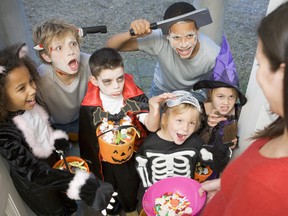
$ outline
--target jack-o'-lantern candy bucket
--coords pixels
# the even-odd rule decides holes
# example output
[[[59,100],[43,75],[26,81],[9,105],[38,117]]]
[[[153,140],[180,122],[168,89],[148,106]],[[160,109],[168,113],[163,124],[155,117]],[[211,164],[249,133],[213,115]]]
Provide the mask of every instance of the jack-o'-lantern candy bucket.
[[[116,125],[111,121],[104,121],[96,128],[96,135],[98,138],[99,147],[101,156],[103,160],[113,164],[121,164],[126,162],[132,157],[134,150],[134,146],[136,135],[138,135],[137,131],[134,126],[126,122],[120,121],[120,125]]]
[[[67,170],[67,168],[63,159],[59,160],[54,164],[53,168],[58,169],[69,171],[69,172],[74,173],[78,170],[83,170],[87,172],[90,172],[89,167],[86,161],[79,157],[75,156],[66,156],[65,159],[67,163],[69,170]]]
[[[206,166],[202,165],[199,161],[196,165],[194,175],[194,180],[198,181],[200,183],[204,182],[212,173],[213,172],[209,166]]]

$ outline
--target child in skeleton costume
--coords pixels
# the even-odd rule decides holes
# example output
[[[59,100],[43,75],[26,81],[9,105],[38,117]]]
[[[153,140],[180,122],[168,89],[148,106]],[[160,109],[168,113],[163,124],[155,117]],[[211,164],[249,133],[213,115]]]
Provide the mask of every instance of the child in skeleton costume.
[[[101,155],[98,138],[96,135],[96,128],[106,119],[110,121],[117,122],[125,118],[130,117],[134,126],[139,130],[142,138],[147,132],[144,126],[149,130],[154,131],[158,130],[160,119],[159,109],[161,101],[168,99],[170,94],[155,98],[148,102],[146,95],[136,86],[131,75],[125,74],[124,69],[123,60],[120,54],[116,50],[109,48],[103,48],[94,52],[91,56],[89,62],[92,75],[88,84],[88,90],[81,104],[79,119],[79,144],[81,157],[91,162],[89,164],[90,169],[97,177],[102,178],[113,185],[118,194],[119,201],[126,215],[135,215],[137,201],[136,197],[139,184],[139,178],[136,171],[133,151],[133,147],[129,146],[126,148],[116,150],[112,145],[107,144],[106,148],[112,148],[108,155]],[[160,98],[160,102],[154,102]],[[116,214],[116,207],[115,210],[112,214]],[[111,159],[111,161],[107,159],[103,157]]]
[[[201,104],[205,112],[204,125],[203,129],[199,133],[204,142],[209,145],[215,145],[218,143],[222,143],[225,145],[231,145],[231,150],[238,146],[237,127],[238,120],[242,106],[248,101],[239,88],[238,76],[228,43],[225,37],[223,35],[221,49],[216,61],[210,80],[206,80],[200,81],[194,85],[194,90],[204,88],[208,89],[208,100],[203,104]],[[239,98],[239,103],[236,102]]]
[[[80,170],[73,174],[64,170],[54,169],[51,166],[60,158],[55,152],[56,150],[65,152],[68,146],[68,136],[62,131],[52,129],[48,122],[48,116],[44,109],[36,103],[35,99],[36,93],[36,84],[39,79],[37,71],[35,66],[31,59],[26,56],[25,47],[23,44],[16,44],[0,52],[0,80],[1,84],[0,91],[0,151],[1,155],[8,162],[10,169],[10,174],[16,189],[22,198],[33,211],[38,215],[70,215],[77,210],[76,200],[83,200],[97,211],[104,209],[108,204],[114,189],[110,184],[97,180],[90,174],[84,171]]]
[[[195,133],[199,128],[201,123],[202,113],[200,105],[197,99],[192,96],[190,92],[179,90],[179,91],[171,92],[176,95],[176,99],[170,99],[165,103],[161,121],[161,129],[154,133],[152,133],[145,139],[136,156],[136,165],[138,173],[141,178],[143,184],[139,190],[139,200],[141,202],[144,191],[154,183],[162,179],[175,176],[183,176],[193,178],[196,164],[199,161],[209,164],[216,170],[221,170],[229,157],[227,150],[224,145],[218,145],[211,148],[208,146],[203,146],[203,141]]]

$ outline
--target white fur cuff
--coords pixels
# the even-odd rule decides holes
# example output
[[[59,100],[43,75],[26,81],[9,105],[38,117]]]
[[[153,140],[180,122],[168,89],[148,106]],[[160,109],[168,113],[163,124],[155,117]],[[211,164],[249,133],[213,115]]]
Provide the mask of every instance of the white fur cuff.
[[[76,200],[80,200],[80,192],[81,188],[86,182],[90,175],[90,174],[85,171],[79,170],[78,170],[75,175],[73,179],[69,184],[69,186],[67,192],[67,196],[71,199]]]
[[[53,133],[54,140],[58,139],[62,139],[63,138],[67,140],[68,140],[68,135],[63,131],[59,130],[55,130]]]

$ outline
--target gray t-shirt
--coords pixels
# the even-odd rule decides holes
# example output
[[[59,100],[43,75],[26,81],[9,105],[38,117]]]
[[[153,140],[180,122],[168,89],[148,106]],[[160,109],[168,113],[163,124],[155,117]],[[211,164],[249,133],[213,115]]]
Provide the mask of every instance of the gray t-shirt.
[[[215,64],[215,60],[220,50],[219,46],[207,36],[202,33],[199,33],[200,48],[196,56],[191,59],[181,59],[179,55],[173,50],[168,40],[162,34],[161,30],[155,30],[149,35],[143,38],[137,38],[139,50],[143,51],[155,57],[157,61],[157,64],[155,68],[154,79],[155,85],[163,91],[167,91],[169,92],[177,90],[185,90],[190,91],[195,83],[200,80],[209,78],[213,68]]]
[[[38,89],[37,90],[37,99],[40,105],[44,107],[50,115],[52,123],[61,124],[65,124],[70,123],[74,121],[78,118],[79,113],[80,105],[85,94],[87,89],[87,85],[89,78],[91,74],[89,66],[89,61],[90,55],[85,53],[81,53],[80,60],[80,64],[78,74],[74,81],[71,84],[67,85],[62,84],[56,75],[52,66],[48,64],[42,64],[38,67],[38,71],[41,77]]]

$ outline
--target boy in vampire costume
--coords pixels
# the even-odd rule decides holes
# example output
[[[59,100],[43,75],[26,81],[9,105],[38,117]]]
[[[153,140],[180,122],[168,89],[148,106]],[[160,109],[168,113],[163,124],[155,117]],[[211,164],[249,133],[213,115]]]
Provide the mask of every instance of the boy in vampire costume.
[[[159,128],[160,116],[159,109],[160,103],[153,103],[153,99],[148,105],[148,99],[141,89],[134,83],[132,76],[124,72],[123,60],[121,56],[116,50],[109,48],[103,48],[94,52],[91,56],[89,62],[92,75],[88,84],[88,90],[81,104],[79,120],[79,144],[81,157],[88,161],[90,169],[96,176],[105,180],[113,185],[118,194],[119,201],[126,215],[135,212],[137,201],[136,197],[139,184],[139,178],[137,174],[134,162],[134,151],[138,149],[141,139],[145,137],[148,131],[155,131]],[[134,146],[114,145],[108,144],[99,148],[100,144],[99,138],[96,134],[97,127],[105,120],[116,122],[129,118],[131,123],[140,133],[140,139],[136,138]],[[103,154],[104,147],[108,151],[108,153]],[[168,99],[164,96],[163,101]]]

